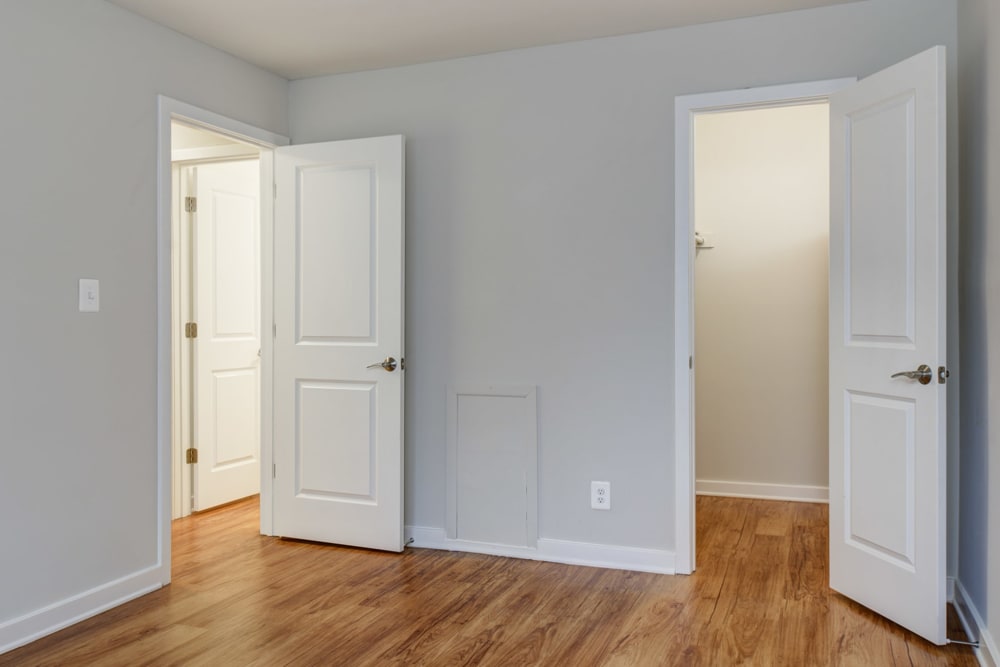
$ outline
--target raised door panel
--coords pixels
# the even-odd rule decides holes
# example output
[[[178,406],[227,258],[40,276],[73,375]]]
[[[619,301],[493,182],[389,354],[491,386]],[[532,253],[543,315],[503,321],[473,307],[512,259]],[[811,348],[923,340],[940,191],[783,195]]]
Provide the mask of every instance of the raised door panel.
[[[257,234],[257,198],[244,193],[214,190],[210,207],[212,234],[211,298],[214,315],[210,335],[217,339],[258,339],[259,323],[259,248]]]
[[[846,493],[845,540],[855,548],[863,549],[891,564],[912,572],[914,563],[915,501],[914,457],[915,453],[915,405],[912,399],[870,395],[848,392],[848,404],[845,410],[848,422],[845,450],[846,465],[845,488]]]
[[[846,290],[849,344],[912,345],[915,327],[914,252],[914,137],[913,132],[914,94],[909,93],[848,115],[845,124],[849,143],[848,154],[851,202],[845,226],[849,244],[846,277],[849,284]],[[877,300],[870,297],[874,294],[881,295]]]
[[[299,169],[296,195],[298,202],[297,241],[300,260],[298,280],[298,340],[310,344],[375,342],[375,244],[376,224],[373,196],[374,169],[368,165],[349,168],[321,165]]]
[[[329,501],[374,502],[376,498],[375,471],[377,465],[375,431],[377,404],[377,386],[372,383],[319,382],[299,382],[297,408],[297,428],[295,448],[296,496]]]
[[[257,462],[259,448],[258,415],[259,373],[256,367],[231,369],[213,372],[214,389],[212,398],[215,428],[214,446],[210,452],[212,471],[219,471],[234,466]]]

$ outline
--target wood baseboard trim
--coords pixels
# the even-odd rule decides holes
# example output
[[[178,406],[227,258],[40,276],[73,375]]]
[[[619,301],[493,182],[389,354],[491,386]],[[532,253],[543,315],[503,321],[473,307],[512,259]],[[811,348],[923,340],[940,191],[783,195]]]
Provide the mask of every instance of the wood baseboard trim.
[[[770,484],[713,480],[696,480],[696,494],[701,495],[801,502],[824,503],[829,503],[829,487],[798,485]]]
[[[977,660],[984,667],[1000,667],[1000,655],[997,645],[981,615],[975,606],[960,580],[956,580],[954,605],[960,620],[970,641],[979,641],[979,647],[974,649]]]
[[[162,587],[163,577],[160,566],[154,566],[126,576],[20,616],[0,623],[0,654],[24,645]]]
[[[668,574],[675,574],[674,553],[669,551],[634,547],[628,547],[543,538],[538,539],[536,548],[531,548],[447,539],[445,529],[414,526],[407,526],[405,532],[407,540],[412,539],[412,547],[467,552],[584,566]]]

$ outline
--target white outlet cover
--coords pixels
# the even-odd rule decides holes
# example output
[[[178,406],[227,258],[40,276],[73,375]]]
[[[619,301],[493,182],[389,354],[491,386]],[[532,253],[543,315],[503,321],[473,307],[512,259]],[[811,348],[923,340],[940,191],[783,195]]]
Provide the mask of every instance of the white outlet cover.
[[[591,481],[591,508],[597,510],[611,510],[611,495],[610,482],[606,481]]]
[[[100,303],[99,294],[99,280],[93,279],[81,278],[79,281],[79,312],[98,312]]]

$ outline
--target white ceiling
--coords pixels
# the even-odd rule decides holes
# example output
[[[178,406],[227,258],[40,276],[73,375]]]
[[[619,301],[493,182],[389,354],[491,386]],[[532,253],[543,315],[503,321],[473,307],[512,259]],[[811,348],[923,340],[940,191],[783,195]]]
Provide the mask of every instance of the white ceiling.
[[[617,35],[857,1],[853,0],[110,0],[108,1],[289,79],[398,66],[527,47]]]

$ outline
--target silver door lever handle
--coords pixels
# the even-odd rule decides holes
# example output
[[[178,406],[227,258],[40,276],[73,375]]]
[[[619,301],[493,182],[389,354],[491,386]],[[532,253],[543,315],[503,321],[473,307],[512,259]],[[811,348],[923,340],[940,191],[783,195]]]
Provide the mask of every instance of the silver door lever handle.
[[[395,370],[397,366],[397,361],[392,357],[390,356],[380,362],[374,363],[367,366],[366,368],[370,369],[377,368],[381,368],[387,371],[387,372],[391,372]]]
[[[927,364],[922,364],[914,371],[903,371],[891,375],[891,378],[904,377],[913,380],[918,380],[920,383],[925,385],[931,382],[933,375],[931,368]]]

